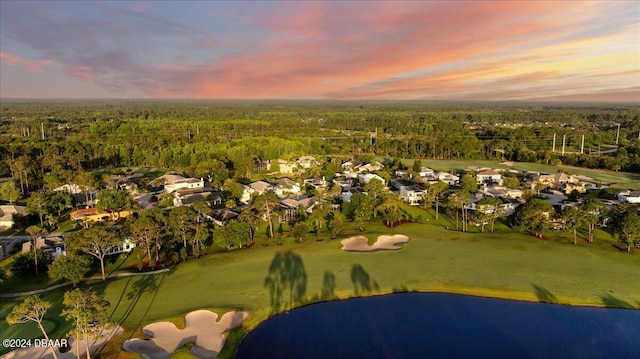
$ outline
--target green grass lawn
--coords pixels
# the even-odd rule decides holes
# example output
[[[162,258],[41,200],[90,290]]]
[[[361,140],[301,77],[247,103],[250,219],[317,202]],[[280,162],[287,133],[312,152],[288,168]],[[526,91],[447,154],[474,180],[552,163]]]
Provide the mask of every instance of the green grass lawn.
[[[282,246],[272,241],[266,246],[258,244],[247,250],[214,253],[199,259],[190,259],[169,273],[150,276],[113,279],[93,284],[94,288],[104,294],[111,304],[112,312],[111,319],[120,323],[127,330],[103,351],[103,358],[118,357],[139,358],[124,352],[118,354],[120,343],[133,336],[140,336],[140,327],[155,321],[170,320],[181,325],[184,315],[193,310],[205,308],[221,313],[241,309],[252,313],[241,328],[232,333],[220,357],[229,358],[244,332],[269,316],[272,311],[268,289],[263,285],[271,262],[278,252],[291,251],[300,258],[306,274],[304,294],[307,303],[320,300],[325,276],[335,277],[334,295],[339,298],[354,297],[357,286],[364,295],[390,293],[397,291],[430,291],[460,293],[533,301],[543,301],[582,305],[630,307],[640,309],[640,255],[626,253],[615,248],[605,239],[596,238],[597,245],[574,245],[561,238],[545,241],[498,225],[495,233],[464,233],[442,227],[448,220],[443,216],[437,223],[427,214],[430,224],[407,224],[391,229],[379,224],[371,224],[364,234],[372,240],[381,234],[406,234],[412,239],[398,251],[382,251],[369,253],[343,252],[339,241],[316,241],[312,234],[305,243],[297,244],[286,237]],[[55,290],[45,294],[44,298],[55,303],[47,318],[54,338],[62,336],[69,328],[67,323],[59,318],[61,299],[65,290]],[[36,327],[25,325],[9,326],[3,321],[0,328],[5,337],[21,337],[37,335]],[[3,299],[0,305],[0,316],[5,316],[19,300]],[[362,234],[353,228],[348,227],[342,237]],[[182,350],[176,357],[187,357],[187,350]],[[362,291],[363,283],[372,289]],[[285,297],[284,306],[290,306]],[[605,237],[604,232],[596,235]]]

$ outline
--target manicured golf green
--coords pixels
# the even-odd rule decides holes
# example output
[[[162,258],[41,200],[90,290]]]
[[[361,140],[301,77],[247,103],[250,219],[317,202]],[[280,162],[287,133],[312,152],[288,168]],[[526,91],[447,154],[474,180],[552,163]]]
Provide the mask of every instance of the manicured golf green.
[[[342,252],[339,241],[316,241],[311,235],[305,243],[263,246],[258,243],[252,248],[239,251],[216,253],[183,263],[167,274],[116,279],[94,285],[95,289],[104,293],[113,308],[112,320],[119,322],[127,331],[103,351],[103,357],[138,357],[119,350],[119,344],[133,335],[140,336],[140,327],[155,321],[171,320],[181,325],[184,314],[196,309],[207,308],[219,313],[240,309],[249,311],[251,315],[240,329],[233,332],[220,357],[230,357],[243,332],[267,318],[272,310],[268,288],[264,286],[271,261],[278,252],[292,251],[302,262],[307,277],[298,276],[297,281],[305,284],[303,292],[306,302],[317,301],[326,285],[322,285],[326,276],[335,278],[335,287],[331,290],[339,299],[355,296],[356,287],[361,295],[389,293],[396,291],[437,291],[567,304],[623,307],[640,309],[640,255],[617,250],[610,246],[574,245],[566,241],[546,241],[502,227],[495,233],[464,233],[433,224],[407,224],[391,229],[373,223],[365,234],[372,240],[380,234],[406,234],[412,239],[400,251]],[[63,290],[57,290],[42,295],[46,299],[57,303],[51,311],[49,326],[55,327],[52,337],[61,337],[69,327],[58,318]],[[35,327],[24,325],[7,326],[3,321],[0,328],[5,337],[37,336]],[[2,299],[0,314],[5,316],[19,300]],[[301,305],[288,303],[288,288],[282,298],[285,307]],[[361,233],[350,229],[342,238]],[[188,352],[182,349],[178,357]]]

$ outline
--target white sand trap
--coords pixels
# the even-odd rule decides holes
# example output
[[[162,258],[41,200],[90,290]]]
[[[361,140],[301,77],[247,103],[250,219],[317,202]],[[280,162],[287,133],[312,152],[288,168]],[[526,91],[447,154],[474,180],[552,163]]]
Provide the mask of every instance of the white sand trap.
[[[3,359],[31,359],[35,358],[48,359],[53,359],[50,349],[33,346],[15,350],[4,355],[0,356]],[[57,357],[60,359],[73,359],[77,358],[77,351],[79,348],[80,357],[86,357],[86,349],[84,340],[76,341],[72,336],[68,342],[72,349],[64,353],[57,352]],[[114,336],[123,332],[122,327],[117,327],[113,331],[107,332],[102,336],[96,338],[90,337],[89,342],[91,352],[94,352],[103,346]]]
[[[341,241],[342,245],[342,250],[347,251],[357,251],[366,252],[380,250],[396,250],[402,247],[395,245],[399,243],[405,243],[409,241],[409,236],[397,234],[392,236],[386,235],[380,235],[374,244],[370,246],[368,244],[368,239],[363,236],[355,236],[344,239]]]
[[[145,359],[168,359],[175,350],[190,342],[195,343],[190,352],[200,358],[213,358],[217,356],[224,345],[225,339],[223,333],[237,326],[248,317],[248,312],[229,312],[224,314],[221,319],[217,321],[218,315],[208,310],[199,310],[188,313],[185,317],[185,329],[179,329],[171,322],[159,322],[150,324],[141,329],[144,334],[153,337],[152,339],[132,339],[125,342],[122,346],[127,351],[139,353]]]

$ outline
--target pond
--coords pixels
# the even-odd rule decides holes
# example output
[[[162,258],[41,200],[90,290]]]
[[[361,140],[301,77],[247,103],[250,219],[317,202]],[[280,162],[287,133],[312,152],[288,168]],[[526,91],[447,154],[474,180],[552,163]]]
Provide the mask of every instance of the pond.
[[[640,354],[640,310],[631,310],[565,306],[436,293],[400,293],[390,295],[335,301],[306,306],[268,319],[246,335],[240,344],[235,358],[481,358],[638,358]]]

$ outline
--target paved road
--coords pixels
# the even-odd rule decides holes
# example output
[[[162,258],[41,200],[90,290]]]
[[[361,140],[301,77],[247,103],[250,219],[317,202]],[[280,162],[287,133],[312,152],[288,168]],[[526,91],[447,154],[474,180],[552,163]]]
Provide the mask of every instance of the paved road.
[[[13,293],[4,293],[0,294],[0,298],[11,298],[31,295],[38,294],[49,291],[66,286],[71,285],[71,282],[64,283],[37,290],[25,292]],[[115,278],[137,276],[157,274],[162,273],[168,272],[171,270],[168,268],[150,272],[130,273],[119,273],[108,275],[106,279]],[[103,278],[100,276],[93,276],[84,280],[99,280]]]
[[[140,196],[135,199],[138,204],[139,204],[141,208],[145,209],[150,207],[151,205],[152,207],[151,198],[152,196],[157,195],[163,192],[164,191],[156,191],[158,192],[154,192],[146,193]]]

